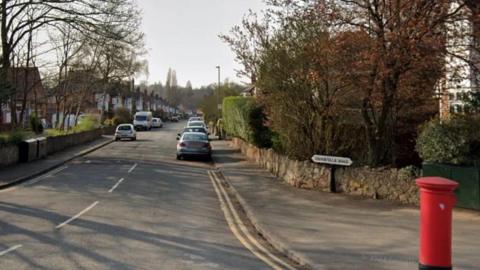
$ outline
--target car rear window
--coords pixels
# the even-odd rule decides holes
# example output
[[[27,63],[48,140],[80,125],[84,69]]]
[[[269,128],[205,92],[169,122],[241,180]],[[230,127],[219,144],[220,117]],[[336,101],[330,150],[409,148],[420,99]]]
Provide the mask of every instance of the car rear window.
[[[146,121],[147,120],[147,116],[137,115],[139,116],[135,116],[135,120],[138,121]]]
[[[118,130],[126,131],[124,130],[131,130],[131,126],[127,125],[123,125],[125,126],[120,126],[119,125]]]
[[[199,122],[193,122],[189,124],[189,126],[196,127],[203,127],[203,123]]]
[[[186,141],[207,141],[208,139],[206,135],[202,134],[186,134],[183,136],[183,140]]]
[[[204,128],[200,127],[193,127],[191,128],[186,128],[185,127],[184,132],[197,132],[206,133],[206,130]]]

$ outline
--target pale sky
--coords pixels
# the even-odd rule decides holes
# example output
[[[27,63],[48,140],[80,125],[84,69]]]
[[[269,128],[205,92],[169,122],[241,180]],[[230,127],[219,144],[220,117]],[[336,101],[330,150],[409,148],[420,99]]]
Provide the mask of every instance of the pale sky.
[[[143,30],[146,35],[146,42],[148,51],[149,73],[148,83],[160,81],[165,84],[166,75],[169,67],[176,70],[179,84],[184,86],[188,79],[196,87],[217,82],[217,72],[215,66],[220,65],[222,81],[226,78],[235,81],[248,81],[247,78],[237,78],[235,70],[241,68],[234,60],[234,56],[229,47],[218,38],[219,33],[227,33],[235,25],[239,24],[248,10],[259,11],[266,7],[262,0],[137,0],[139,6],[143,11]],[[136,80],[145,80],[144,75]]]

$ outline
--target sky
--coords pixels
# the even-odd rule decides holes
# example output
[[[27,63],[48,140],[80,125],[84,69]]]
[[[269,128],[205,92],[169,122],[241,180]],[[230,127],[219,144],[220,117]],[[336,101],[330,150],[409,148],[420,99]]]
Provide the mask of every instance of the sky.
[[[235,61],[235,57],[228,46],[219,39],[217,35],[228,33],[233,26],[240,24],[243,17],[250,9],[254,11],[261,11],[265,6],[262,0],[137,0],[139,6],[143,13],[143,22],[142,29],[146,36],[146,47],[148,51],[149,73],[148,78],[144,76],[137,77],[137,81],[148,80],[148,83],[160,82],[165,83],[167,72],[169,68],[176,70],[178,83],[184,86],[189,79],[193,86],[197,87],[217,82],[217,73],[216,66],[221,65],[221,77],[222,81],[227,78],[232,81],[243,82],[248,82],[248,78],[238,78],[234,69],[242,69]]]

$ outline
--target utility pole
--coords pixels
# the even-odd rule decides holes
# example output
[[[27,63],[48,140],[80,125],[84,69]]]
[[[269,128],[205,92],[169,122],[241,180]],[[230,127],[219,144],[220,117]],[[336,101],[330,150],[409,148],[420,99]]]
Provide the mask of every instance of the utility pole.
[[[219,119],[220,117],[220,107],[219,98],[221,83],[221,68],[220,66],[216,66],[216,67],[218,71],[218,83],[216,97],[217,103],[217,113]]]

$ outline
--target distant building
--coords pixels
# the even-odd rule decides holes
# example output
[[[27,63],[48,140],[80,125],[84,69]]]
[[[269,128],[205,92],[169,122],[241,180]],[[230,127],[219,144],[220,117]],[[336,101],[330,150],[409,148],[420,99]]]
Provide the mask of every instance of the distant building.
[[[257,88],[255,84],[256,84],[256,76],[254,75],[252,75],[251,80],[251,84],[241,92],[241,95],[245,97],[254,96],[258,95],[257,94]]]
[[[440,114],[441,118],[445,118],[451,113],[460,113],[465,111],[468,99],[472,92],[480,92],[480,72],[478,72],[480,65],[480,57],[478,44],[480,44],[480,3],[475,0],[465,0],[466,5],[460,12],[461,19],[446,24],[446,48],[448,53],[446,57],[445,76],[438,84],[438,90],[440,94]],[[452,12],[462,6],[459,0],[451,4]]]
[[[8,80],[12,90],[16,94],[12,96],[15,100],[10,99],[6,104],[0,104],[2,107],[0,118],[0,124],[8,124],[12,122],[12,114],[15,113],[18,123],[24,123],[28,124],[28,120],[33,113],[37,113],[38,117],[42,118],[46,116],[47,102],[48,101],[45,89],[44,89],[38,67],[17,67],[15,68],[10,68],[8,72]]]

